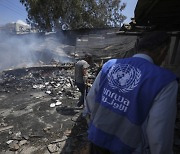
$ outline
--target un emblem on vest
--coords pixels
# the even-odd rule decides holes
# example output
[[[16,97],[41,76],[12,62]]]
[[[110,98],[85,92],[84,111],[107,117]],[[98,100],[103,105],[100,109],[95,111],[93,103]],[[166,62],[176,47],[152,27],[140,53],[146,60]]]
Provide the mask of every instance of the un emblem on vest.
[[[132,66],[128,64],[115,64],[110,70],[108,74],[108,80],[109,84],[112,89],[117,89],[121,92],[125,93],[130,91],[134,89],[138,84],[140,81],[141,75],[141,71],[139,69]]]

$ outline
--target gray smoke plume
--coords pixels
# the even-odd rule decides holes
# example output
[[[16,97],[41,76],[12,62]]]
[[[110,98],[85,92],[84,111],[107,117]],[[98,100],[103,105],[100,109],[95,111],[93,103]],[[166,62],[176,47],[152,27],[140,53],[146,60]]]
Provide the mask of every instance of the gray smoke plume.
[[[24,67],[36,66],[43,63],[44,64],[48,64],[53,60],[54,60],[61,63],[69,62],[72,60],[70,56],[67,55],[72,51],[73,51],[73,47],[68,51],[64,51],[66,48],[66,46],[60,43],[63,38],[64,37],[60,35],[58,39],[55,35],[42,35],[36,34],[16,35],[8,34],[4,33],[0,33],[0,71],[11,68]]]

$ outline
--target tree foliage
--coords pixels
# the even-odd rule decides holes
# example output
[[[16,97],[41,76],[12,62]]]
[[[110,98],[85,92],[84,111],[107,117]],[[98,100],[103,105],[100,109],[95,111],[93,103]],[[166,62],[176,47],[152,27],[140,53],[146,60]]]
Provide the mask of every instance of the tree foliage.
[[[21,3],[25,6],[28,13],[28,20],[27,18],[28,23],[45,31],[50,31],[53,29],[68,29],[91,28],[96,28],[115,27],[120,26],[120,25],[126,18],[122,13],[122,11],[126,6],[125,2],[121,4],[121,0],[20,0]]]

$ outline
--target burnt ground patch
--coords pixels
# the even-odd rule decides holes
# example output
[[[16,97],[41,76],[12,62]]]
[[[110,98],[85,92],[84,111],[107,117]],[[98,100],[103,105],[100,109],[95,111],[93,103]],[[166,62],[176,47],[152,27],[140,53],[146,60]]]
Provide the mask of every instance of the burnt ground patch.
[[[61,69],[57,68],[49,69],[44,68],[38,69],[33,69],[24,71],[12,72],[6,72],[1,74],[2,79],[0,85],[0,149],[0,153],[6,154],[10,154],[14,152],[21,154],[37,154],[60,153],[78,153],[82,150],[87,150],[88,141],[87,140],[87,121],[81,116],[82,108],[77,108],[76,106],[80,94],[77,88],[72,84],[74,68],[70,67],[67,69]],[[55,106],[50,106],[55,103]]]

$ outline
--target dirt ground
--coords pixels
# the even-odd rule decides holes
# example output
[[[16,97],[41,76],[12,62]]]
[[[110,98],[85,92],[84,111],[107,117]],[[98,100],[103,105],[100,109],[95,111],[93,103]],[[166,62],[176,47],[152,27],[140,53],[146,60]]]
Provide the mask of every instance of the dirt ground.
[[[47,154],[51,153],[60,154],[72,153],[76,154],[82,153],[86,153],[88,149],[87,132],[87,122],[82,116],[82,107],[76,107],[80,94],[77,89],[73,84],[73,75],[74,71],[72,67],[54,67],[19,69],[5,72],[1,74],[0,87],[0,154]]]

